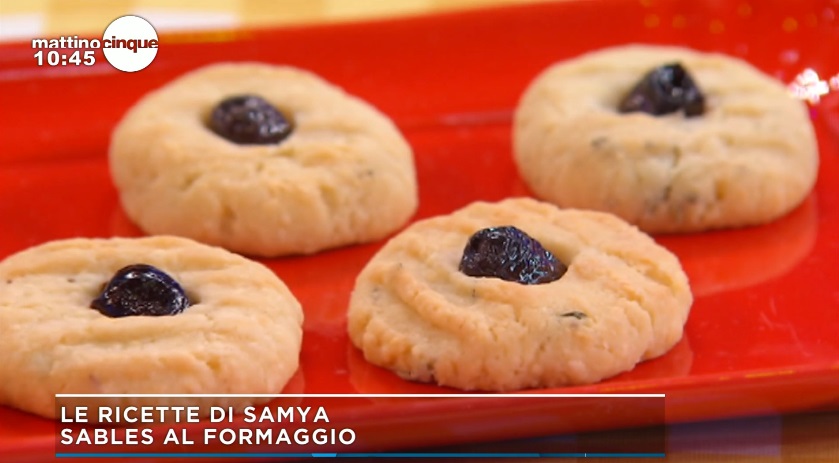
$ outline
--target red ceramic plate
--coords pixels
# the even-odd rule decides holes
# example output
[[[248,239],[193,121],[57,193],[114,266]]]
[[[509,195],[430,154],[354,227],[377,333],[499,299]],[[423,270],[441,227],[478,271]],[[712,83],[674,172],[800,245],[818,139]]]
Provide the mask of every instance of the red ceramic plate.
[[[700,1],[675,2],[602,0],[544,4],[381,22],[272,30],[221,32],[164,36],[156,60],[145,70],[130,75],[112,69],[99,53],[94,67],[38,67],[28,43],[0,46],[0,257],[52,239],[75,237],[137,236],[141,233],[122,213],[105,164],[110,131],[127,108],[146,92],[196,66],[223,60],[255,60],[306,67],[373,103],[396,121],[414,147],[422,197],[417,219],[451,211],[476,200],[495,200],[529,193],[516,175],[511,156],[510,115],[523,89],[536,74],[550,64],[595,48],[631,42],[685,45],[728,53],[749,61],[785,83],[809,67],[825,78],[839,73],[839,2],[831,0],[736,2]],[[667,394],[666,420],[670,422],[839,407],[839,125],[839,88],[811,107],[822,155],[818,182],[810,197],[788,216],[762,227],[685,236],[656,237],[681,258],[697,297],[682,341],[668,354],[600,384],[538,392],[585,393],[647,392]],[[442,388],[406,382],[365,362],[345,335],[345,310],[354,277],[382,243],[329,251],[316,256],[265,261],[297,294],[306,310],[302,368],[292,383],[293,393],[397,393],[442,392]],[[0,454],[2,459],[43,458],[53,454],[53,423],[0,407]],[[421,431],[391,441],[394,446],[431,444]],[[432,420],[441,408],[417,407],[409,412],[419,421]],[[515,412],[512,403],[488,409],[499,420]],[[618,426],[592,417],[577,430]],[[464,423],[487,419],[487,415],[458,417]],[[367,418],[387,420],[386,414]],[[481,438],[478,429],[469,438]]]

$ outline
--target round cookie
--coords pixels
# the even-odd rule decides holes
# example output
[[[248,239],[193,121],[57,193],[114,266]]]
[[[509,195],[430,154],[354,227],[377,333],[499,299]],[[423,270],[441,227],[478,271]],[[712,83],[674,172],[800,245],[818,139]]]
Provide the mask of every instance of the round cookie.
[[[393,123],[375,108],[309,72],[295,68],[254,63],[226,63],[198,69],[145,96],[131,108],[113,132],[110,150],[110,171],[127,215],[148,234],[167,234],[183,236],[245,254],[266,257],[317,252],[329,248],[381,239],[406,223],[419,205],[412,150]],[[259,95],[292,120],[293,132],[281,142],[270,144],[236,144],[218,135],[207,126],[214,107],[224,99],[245,94]]]
[[[814,185],[819,163],[816,138],[804,103],[791,97],[784,86],[745,62],[722,54],[706,53],[675,47],[631,45],[597,51],[553,65],[536,78],[526,90],[515,112],[513,138],[515,160],[522,178],[536,196],[561,206],[610,211],[648,232],[689,232],[763,224],[784,215],[803,201]],[[619,102],[649,70],[675,61],[683,64],[705,96],[705,113],[689,118],[681,111],[658,117],[641,112],[618,113]]]
[[[54,394],[279,394],[298,368],[302,337],[302,307],[285,285],[266,267],[225,250],[174,237],[151,237],[147,238],[75,239],[56,241],[22,251],[0,262],[0,350],[5,358],[0,364],[0,403],[46,417],[55,417]],[[119,268],[142,262],[161,269],[178,281],[193,304],[176,315],[108,317],[89,306]],[[87,405],[168,405],[166,398],[107,398],[84,400]],[[195,406],[243,406],[248,399],[195,398]]]
[[[675,256],[642,232],[613,215],[600,212],[557,208],[553,205],[524,197],[495,203],[477,202],[448,215],[416,222],[388,242],[359,275],[349,304],[348,327],[350,338],[369,362],[392,370],[404,378],[469,390],[498,391],[592,383],[633,368],[640,361],[662,355],[680,340],[692,301],[688,280]],[[459,264],[469,238],[480,229],[513,225],[537,240],[567,266],[566,274],[548,283],[527,285],[490,277],[471,277],[459,271]]]

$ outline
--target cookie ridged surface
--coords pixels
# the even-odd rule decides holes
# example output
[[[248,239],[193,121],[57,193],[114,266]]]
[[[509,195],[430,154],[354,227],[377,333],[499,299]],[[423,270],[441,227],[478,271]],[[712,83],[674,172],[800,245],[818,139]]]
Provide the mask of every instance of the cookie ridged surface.
[[[149,234],[169,234],[187,237],[249,255],[268,256],[314,253],[328,248],[380,239],[403,225],[412,216],[418,204],[417,185],[412,150],[390,119],[367,103],[307,71],[291,67],[252,63],[227,63],[198,69],[145,96],[126,114],[113,133],[110,151],[111,173],[127,215]],[[257,94],[284,113],[293,123],[293,133],[280,143],[261,145],[240,145],[219,136],[207,127],[212,109],[223,99],[242,94]]]
[[[477,202],[451,214],[416,222],[387,243],[358,276],[349,306],[348,329],[352,341],[371,363],[387,368],[406,378],[469,390],[499,391],[593,383],[633,368],[638,362],[660,356],[680,340],[692,301],[688,280],[677,258],[647,235],[613,215],[599,212],[567,209],[530,199],[518,198],[495,203]],[[479,229],[510,224],[528,233],[569,267],[561,278],[546,284],[526,285],[494,278],[469,277],[457,269],[468,238]],[[570,315],[575,312],[586,315],[581,318]]]
[[[649,232],[687,232],[757,225],[776,219],[800,204],[815,184],[819,160],[816,140],[805,104],[791,97],[784,86],[744,61],[724,55],[666,46],[628,45],[589,53],[551,66],[530,83],[516,109],[513,132],[515,161],[525,182],[538,197],[561,206],[609,211]],[[703,115],[686,118],[681,111],[659,117],[640,112],[621,114],[616,110],[623,96],[652,68],[676,62],[682,63],[706,97],[706,111]]]
[[[56,241],[25,250],[0,262],[0,349],[4,353],[0,368],[0,403],[47,417],[54,417],[54,394],[278,394],[298,368],[302,336],[302,307],[281,280],[264,266],[224,250],[176,237],[152,237],[148,238],[75,239]],[[159,268],[178,280],[193,304],[182,313],[169,316],[137,316],[110,318],[89,307],[92,301],[118,269],[141,261]],[[102,405],[167,405],[166,398],[102,398]],[[196,399],[196,405],[243,405],[240,400],[210,398]]]

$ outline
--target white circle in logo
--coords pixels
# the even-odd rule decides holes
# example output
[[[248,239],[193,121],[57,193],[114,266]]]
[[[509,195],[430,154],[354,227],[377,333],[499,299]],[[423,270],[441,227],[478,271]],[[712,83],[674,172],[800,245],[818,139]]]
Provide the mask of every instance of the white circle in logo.
[[[158,50],[158,36],[153,26],[143,18],[131,15],[127,15],[116,19],[105,30],[103,36],[103,53],[108,62],[115,68],[125,72],[135,72],[146,68],[154,59]]]

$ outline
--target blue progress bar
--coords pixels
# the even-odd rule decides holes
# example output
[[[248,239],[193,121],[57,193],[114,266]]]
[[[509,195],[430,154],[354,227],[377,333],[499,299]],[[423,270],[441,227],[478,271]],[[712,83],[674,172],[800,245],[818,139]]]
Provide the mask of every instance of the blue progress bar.
[[[56,458],[590,458],[664,458],[666,453],[445,453],[423,452],[386,452],[382,453],[55,453]]]

